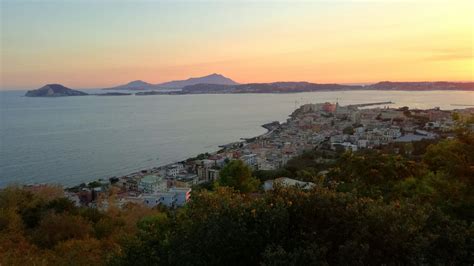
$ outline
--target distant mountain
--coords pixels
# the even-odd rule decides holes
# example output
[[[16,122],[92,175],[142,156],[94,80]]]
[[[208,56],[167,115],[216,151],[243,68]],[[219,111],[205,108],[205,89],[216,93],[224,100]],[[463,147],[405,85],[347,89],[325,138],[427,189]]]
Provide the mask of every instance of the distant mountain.
[[[136,80],[126,84],[114,87],[103,89],[106,90],[145,90],[152,89],[156,88],[156,86],[152,84],[140,80]]]
[[[201,77],[190,78],[185,80],[178,80],[166,82],[158,84],[153,84],[149,83],[139,80],[133,81],[124,85],[108,88],[103,89],[105,90],[145,90],[176,89],[181,89],[186,86],[194,85],[199,84],[208,84],[231,85],[237,85],[238,83],[222,75],[214,73],[210,75]]]
[[[233,89],[234,90],[236,86],[234,85],[211,84],[210,84],[194,84],[196,85],[191,85],[183,87],[181,91],[181,92],[186,93],[231,93]]]
[[[182,93],[190,93],[188,94],[197,93],[291,93],[300,92],[323,91],[346,90],[364,89],[362,86],[356,86],[333,84],[320,84],[305,82],[276,82],[274,83],[254,83],[234,85],[201,84],[187,86],[182,89]]]
[[[163,88],[176,89],[180,89],[184,87],[199,84],[206,84],[229,85],[235,85],[239,84],[231,79],[219,74],[214,73],[214,74],[209,75],[201,77],[190,78],[185,80],[179,80],[167,82],[159,84],[157,84],[158,87]]]
[[[35,90],[31,90],[26,93],[25,96],[30,97],[52,97],[71,96],[84,96],[89,94],[79,91],[71,89],[59,84],[49,84]]]

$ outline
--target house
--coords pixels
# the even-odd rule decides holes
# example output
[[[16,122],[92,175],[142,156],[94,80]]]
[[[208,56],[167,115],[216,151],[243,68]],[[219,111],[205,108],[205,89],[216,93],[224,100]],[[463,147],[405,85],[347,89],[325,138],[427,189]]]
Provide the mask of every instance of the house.
[[[219,170],[214,168],[210,168],[201,166],[198,166],[197,171],[198,180],[202,182],[208,182],[217,180],[219,177]]]
[[[175,193],[175,205],[181,207],[179,206],[183,206],[189,201],[191,194],[191,189],[189,188],[178,188],[174,187],[176,188],[170,188],[168,192]]]
[[[415,134],[418,135],[425,136],[430,138],[434,138],[436,135],[436,134],[423,130],[421,130],[417,129],[416,131],[415,129]]]
[[[176,181],[178,181],[190,185],[188,186],[197,184],[198,180],[198,176],[195,174],[191,174],[188,173],[184,174],[180,174],[176,177]]]
[[[210,168],[212,169],[207,169],[207,173],[206,180],[209,181],[214,181],[218,179],[219,177],[219,172],[221,172],[217,169],[214,169]]]
[[[429,122],[425,124],[425,128],[428,129],[439,129],[441,126],[439,122],[435,121],[436,122]]]
[[[341,143],[331,143],[331,147],[333,150],[337,150],[337,147],[341,147],[345,150],[347,151],[350,150],[354,152],[358,150],[358,145],[355,145],[349,142],[343,142]]]
[[[174,164],[167,167],[166,175],[170,177],[176,177],[180,171],[182,171],[184,168],[185,167],[181,164]]]
[[[359,148],[367,148],[368,146],[368,140],[364,139],[359,139],[357,142],[358,149]]]
[[[426,139],[432,139],[436,138],[433,136],[429,136],[413,134],[410,133],[396,139],[395,142],[407,142],[420,141]]]
[[[138,184],[138,190],[144,193],[153,193],[161,191],[165,191],[167,187],[166,182],[161,176],[153,175],[147,175],[140,180]]]
[[[191,193],[191,188],[171,188],[167,191],[159,192],[156,193],[143,195],[143,202],[146,206],[150,207],[154,207],[160,204],[169,207],[180,207],[185,205],[189,201]]]
[[[138,183],[139,183],[138,179],[134,178],[130,178],[129,180],[128,178],[124,184],[127,191],[138,191]]]
[[[337,109],[337,105],[332,103],[327,102],[323,104],[322,103],[321,110],[325,112],[332,113],[336,111]]]
[[[241,160],[247,165],[252,167],[257,165],[257,155],[255,154],[247,154],[249,155],[244,155],[240,157],[240,161]]]
[[[143,197],[143,201],[146,206],[151,208],[156,206],[160,204],[162,204],[168,207],[174,207],[176,199],[176,193],[170,192],[160,192],[158,193],[151,194],[145,195]]]

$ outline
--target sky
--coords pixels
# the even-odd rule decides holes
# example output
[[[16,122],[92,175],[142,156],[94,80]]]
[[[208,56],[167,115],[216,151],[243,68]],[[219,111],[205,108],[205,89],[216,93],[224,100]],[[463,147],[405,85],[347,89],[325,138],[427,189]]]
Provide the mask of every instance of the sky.
[[[219,73],[239,82],[307,81],[321,83],[368,83],[386,80],[397,81],[474,81],[474,61],[474,1],[457,0],[449,1],[340,0],[324,1],[232,1],[228,0],[200,1],[154,1],[68,0],[42,1],[0,0],[1,19],[0,89],[24,89],[37,88],[49,83],[59,83],[71,88],[102,88],[123,84],[133,80],[142,80],[153,83]]]

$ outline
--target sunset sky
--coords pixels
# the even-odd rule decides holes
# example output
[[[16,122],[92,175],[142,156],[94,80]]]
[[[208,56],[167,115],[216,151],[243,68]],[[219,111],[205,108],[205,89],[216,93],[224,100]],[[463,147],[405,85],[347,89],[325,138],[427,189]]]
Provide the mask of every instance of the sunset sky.
[[[138,79],[153,83],[217,73],[222,74],[239,82],[304,81],[324,83],[369,83],[383,80],[402,81],[429,81],[434,80],[473,81],[474,1],[455,0],[451,1],[286,1],[175,1],[107,1],[91,0],[37,1],[1,1],[1,89],[23,89],[36,88],[48,83],[60,83],[71,88],[94,88],[114,86]]]

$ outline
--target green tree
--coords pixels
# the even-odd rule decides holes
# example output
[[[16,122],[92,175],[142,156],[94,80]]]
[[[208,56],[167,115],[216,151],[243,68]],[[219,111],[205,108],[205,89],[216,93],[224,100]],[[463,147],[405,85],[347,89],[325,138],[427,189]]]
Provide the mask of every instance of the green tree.
[[[218,186],[228,186],[245,193],[252,192],[258,190],[260,183],[258,179],[252,176],[252,170],[240,160],[235,160],[228,163],[219,173],[219,178],[217,182]]]
[[[346,134],[351,135],[355,133],[353,132],[355,132],[353,127],[349,126],[350,127],[347,127],[343,129],[343,133]]]
[[[428,165],[429,169],[436,172],[443,171],[451,177],[456,179],[460,178],[472,184],[474,183],[474,133],[467,131],[459,131],[457,139],[443,140],[436,144],[430,145],[423,157],[424,162]]]

